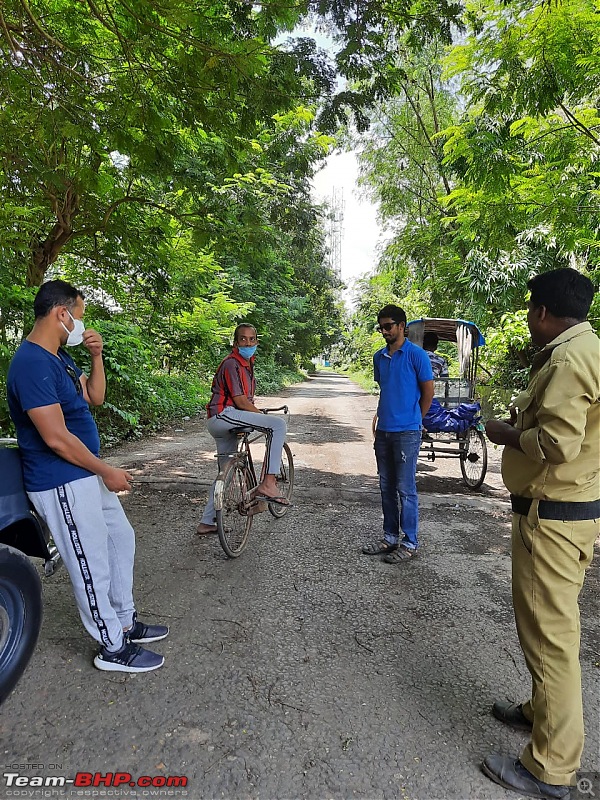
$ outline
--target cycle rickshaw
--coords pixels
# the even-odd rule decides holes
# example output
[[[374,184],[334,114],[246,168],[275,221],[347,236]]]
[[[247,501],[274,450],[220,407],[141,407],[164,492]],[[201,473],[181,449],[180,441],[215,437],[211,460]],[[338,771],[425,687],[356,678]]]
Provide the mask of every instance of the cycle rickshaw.
[[[434,405],[424,420],[425,430],[421,446],[421,456],[432,462],[439,458],[455,458],[460,460],[460,466],[464,482],[470,489],[478,489],[483,483],[487,469],[488,457],[483,425],[480,420],[476,389],[480,347],[485,344],[485,339],[474,323],[459,319],[421,318],[408,323],[406,331],[407,339],[422,347],[424,335],[429,332],[437,334],[440,341],[450,341],[458,346],[459,377],[439,378],[434,379]]]

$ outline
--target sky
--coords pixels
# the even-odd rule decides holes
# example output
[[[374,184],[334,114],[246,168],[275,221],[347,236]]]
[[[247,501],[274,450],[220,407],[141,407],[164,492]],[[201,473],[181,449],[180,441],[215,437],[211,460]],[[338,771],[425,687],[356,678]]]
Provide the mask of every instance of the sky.
[[[326,165],[315,177],[313,184],[313,196],[316,202],[330,201],[334,189],[342,191],[345,207],[342,231],[341,262],[341,278],[348,288],[344,293],[344,299],[348,306],[352,306],[352,285],[355,279],[372,270],[377,262],[376,246],[380,235],[380,230],[376,216],[376,207],[368,199],[359,197],[357,182],[358,178],[358,164],[355,152],[333,153],[327,158]],[[319,47],[330,52],[334,44],[327,35],[310,26],[303,28],[299,27],[294,32],[293,36],[308,36],[314,39]]]
[[[342,228],[341,263],[341,278],[348,288],[344,295],[346,302],[351,306],[352,296],[351,288],[354,280],[367,272],[371,272],[377,262],[376,247],[381,234],[376,215],[376,206],[367,199],[360,197],[357,184],[358,174],[358,164],[355,152],[335,153],[328,157],[325,167],[315,177],[313,184],[313,197],[318,202],[330,200],[334,189],[342,190],[345,207]]]

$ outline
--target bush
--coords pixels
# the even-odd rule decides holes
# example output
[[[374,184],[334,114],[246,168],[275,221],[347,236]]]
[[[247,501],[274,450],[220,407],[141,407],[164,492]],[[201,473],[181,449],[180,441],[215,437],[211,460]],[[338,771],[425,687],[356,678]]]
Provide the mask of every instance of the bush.
[[[118,319],[86,319],[87,325],[99,331],[104,341],[104,361],[107,383],[106,398],[103,405],[92,409],[100,434],[102,446],[110,446],[122,440],[140,437],[146,432],[157,430],[160,426],[170,420],[203,413],[210,396],[213,369],[202,362],[202,355],[214,362],[214,353],[198,353],[196,360],[190,359],[185,370],[171,370],[163,357],[163,351],[137,326]],[[256,366],[257,388],[261,395],[276,393],[281,387],[303,380],[306,376],[297,369],[282,367],[271,360],[258,360]],[[14,428],[8,416],[4,383],[0,395],[0,429],[3,436],[14,435]],[[78,365],[87,375],[90,371],[90,357],[84,347],[69,350]],[[6,352],[6,364],[12,354]]]

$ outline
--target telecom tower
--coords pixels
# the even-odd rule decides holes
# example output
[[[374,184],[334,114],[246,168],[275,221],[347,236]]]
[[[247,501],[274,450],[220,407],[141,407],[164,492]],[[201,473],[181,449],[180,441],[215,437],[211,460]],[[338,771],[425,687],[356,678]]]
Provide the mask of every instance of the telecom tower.
[[[344,217],[345,202],[343,196],[343,188],[333,187],[329,202],[329,223],[327,233],[327,242],[329,253],[329,264],[336,277],[341,280],[342,248],[343,221]]]

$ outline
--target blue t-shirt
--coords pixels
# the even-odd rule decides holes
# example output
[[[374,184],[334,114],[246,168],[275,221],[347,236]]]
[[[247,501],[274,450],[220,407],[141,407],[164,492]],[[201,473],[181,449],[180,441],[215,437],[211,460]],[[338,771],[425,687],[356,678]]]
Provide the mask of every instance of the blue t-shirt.
[[[390,356],[387,346],[376,352],[373,358],[374,364],[374,380],[380,385],[380,395],[378,407],[378,430],[389,432],[419,430],[422,426],[422,417],[419,403],[421,395],[419,383],[433,380],[432,368],[427,352],[406,339],[401,347]]]
[[[27,413],[31,409],[57,404],[61,406],[67,429],[84,443],[93,454],[98,456],[100,444],[97,427],[81,391],[76,390],[82,372],[62,348],[57,356],[35,343],[24,341],[17,350],[9,367],[7,381],[7,396],[10,413],[16,428],[19,447],[22,459],[25,487],[27,491],[44,491],[94,474],[63,459],[46,445]]]

